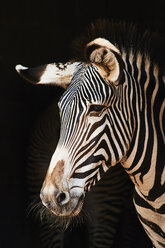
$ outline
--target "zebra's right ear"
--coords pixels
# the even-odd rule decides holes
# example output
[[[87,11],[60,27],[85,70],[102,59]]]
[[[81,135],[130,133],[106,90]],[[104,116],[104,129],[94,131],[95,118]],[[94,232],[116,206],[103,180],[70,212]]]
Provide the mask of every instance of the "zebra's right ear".
[[[107,40],[102,38],[97,38],[86,45],[85,51],[85,55],[87,59],[91,62],[97,67],[100,74],[103,78],[116,85],[119,85],[122,81],[123,71],[124,67],[124,63],[122,59],[121,55],[118,49],[111,43]]]
[[[80,63],[78,62],[69,62],[64,64],[62,63],[54,63],[40,66],[31,68],[25,67],[21,65],[17,65],[15,68],[19,75],[26,80],[31,83],[36,84],[53,84],[64,88],[65,89],[67,88],[70,83],[74,73]]]

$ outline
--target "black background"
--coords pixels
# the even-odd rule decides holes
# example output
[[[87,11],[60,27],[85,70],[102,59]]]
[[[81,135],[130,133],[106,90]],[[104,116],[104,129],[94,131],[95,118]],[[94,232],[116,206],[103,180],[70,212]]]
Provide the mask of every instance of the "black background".
[[[115,1],[105,0],[97,1],[83,0],[65,1],[21,0],[7,1],[0,2],[0,107],[0,122],[1,126],[0,143],[0,240],[0,248],[21,247],[32,247],[33,239],[30,225],[26,217],[25,162],[25,152],[30,130],[34,120],[39,113],[50,103],[53,98],[59,95],[60,89],[43,86],[39,87],[31,85],[22,80],[16,73],[14,69],[15,65],[20,63],[26,66],[33,66],[55,61],[65,61],[72,56],[70,49],[71,41],[85,28],[87,24],[99,17],[105,17],[112,19],[132,21],[138,23],[142,29],[149,28],[154,31],[158,31],[164,33],[165,29],[164,10],[163,1],[145,1],[141,2],[132,0],[129,4],[125,1]]]

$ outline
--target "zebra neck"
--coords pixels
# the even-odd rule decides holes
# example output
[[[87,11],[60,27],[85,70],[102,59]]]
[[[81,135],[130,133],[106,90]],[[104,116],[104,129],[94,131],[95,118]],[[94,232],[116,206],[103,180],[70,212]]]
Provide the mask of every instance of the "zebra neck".
[[[156,189],[158,185],[155,186],[155,178],[158,168],[160,169],[159,187],[163,190],[165,178],[165,169],[164,167],[165,161],[163,153],[164,143],[163,118],[163,113],[165,105],[164,96],[163,97],[164,87],[163,79],[159,72],[157,65],[152,65],[148,59],[139,54],[136,56],[130,55],[129,57],[125,55],[125,60],[127,75],[131,76],[127,82],[128,88],[132,87],[132,104],[129,106],[133,114],[132,129],[132,140],[130,144],[130,147],[126,155],[121,162],[127,172],[136,186],[137,186],[141,193],[150,199],[156,195],[157,195]],[[153,195],[151,198],[151,190]],[[162,176],[163,169],[164,171]]]

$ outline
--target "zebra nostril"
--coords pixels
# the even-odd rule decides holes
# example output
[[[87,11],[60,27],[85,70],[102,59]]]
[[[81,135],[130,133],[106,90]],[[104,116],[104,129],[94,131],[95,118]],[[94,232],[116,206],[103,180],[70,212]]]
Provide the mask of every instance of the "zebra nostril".
[[[70,199],[69,194],[68,192],[62,192],[60,193],[59,193],[56,199],[57,199],[57,203],[61,206],[67,204],[68,203]]]

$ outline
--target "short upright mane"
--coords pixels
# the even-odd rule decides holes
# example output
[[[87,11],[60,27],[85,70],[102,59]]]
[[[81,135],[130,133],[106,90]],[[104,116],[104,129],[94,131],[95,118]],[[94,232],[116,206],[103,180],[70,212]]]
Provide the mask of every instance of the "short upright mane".
[[[137,26],[131,23],[121,22],[116,22],[107,20],[103,20],[99,19],[95,23],[91,23],[90,27],[73,42],[73,49],[75,56],[76,60],[85,61],[84,53],[84,49],[87,43],[99,37],[104,38],[108,40],[112,43],[122,52],[123,50],[129,53],[130,51],[135,54],[139,52],[144,55],[145,55],[149,58],[151,62],[157,64],[159,68],[164,75],[165,71],[164,65],[165,51],[165,38],[156,33],[153,33],[148,30],[141,32]]]

